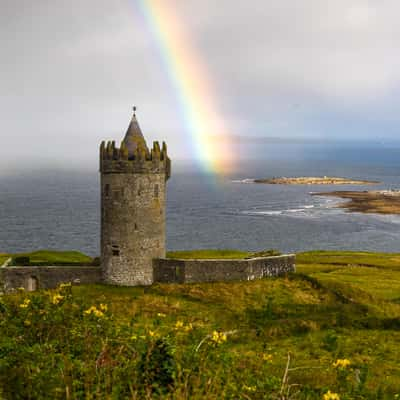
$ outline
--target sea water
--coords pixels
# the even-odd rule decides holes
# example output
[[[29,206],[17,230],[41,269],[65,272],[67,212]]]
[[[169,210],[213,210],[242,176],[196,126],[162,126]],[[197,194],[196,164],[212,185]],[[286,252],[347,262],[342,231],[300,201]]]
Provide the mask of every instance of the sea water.
[[[331,197],[312,196],[312,192],[345,190],[400,189],[400,150],[368,147],[362,158],[357,148],[347,148],[335,149],[315,146],[297,156],[295,150],[285,158],[270,157],[255,161],[241,160],[237,170],[219,181],[199,170],[174,163],[172,178],[168,182],[167,205],[167,246],[168,250],[207,248],[230,248],[248,250],[277,249],[284,252],[295,252],[314,249],[341,249],[400,252],[400,216],[352,213],[336,206],[342,200]],[[91,255],[99,255],[99,173],[93,169],[70,169],[26,170],[0,175],[0,252],[21,252],[39,249],[76,249]],[[321,176],[327,175],[381,181],[377,186],[273,185],[251,183],[251,179],[279,176]]]

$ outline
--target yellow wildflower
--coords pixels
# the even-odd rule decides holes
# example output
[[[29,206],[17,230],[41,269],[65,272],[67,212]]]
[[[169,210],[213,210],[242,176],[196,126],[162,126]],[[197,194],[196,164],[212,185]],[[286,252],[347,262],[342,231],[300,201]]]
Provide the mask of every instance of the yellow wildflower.
[[[243,388],[245,391],[251,392],[255,392],[256,391],[256,387],[254,386],[250,386],[244,385]]]
[[[264,353],[262,357],[264,361],[268,362],[272,362],[272,358],[273,358],[272,354],[266,354]]]
[[[94,312],[93,312],[96,317],[100,317],[99,318],[104,316],[104,313],[101,311],[96,309]]]
[[[213,332],[211,336],[211,341],[212,341],[216,344],[221,344],[227,340],[227,337],[225,333],[216,331],[213,331]]]
[[[338,359],[333,363],[333,367],[338,368],[344,368],[348,367],[351,363],[348,359]]]
[[[61,283],[59,286],[59,288],[64,288],[71,287],[72,285],[72,283],[70,282],[66,283]]]
[[[184,327],[184,323],[181,321],[177,321],[175,325],[175,329],[180,329]]]
[[[64,299],[64,296],[63,296],[58,293],[54,294],[56,295],[53,295],[51,300],[53,304],[57,305],[58,304]]]
[[[90,308],[84,311],[85,316],[86,315],[90,315],[92,314],[99,318],[104,317],[104,313],[100,310],[98,310],[95,306],[91,306]]]
[[[149,330],[149,332],[148,332],[150,337],[155,337],[156,333],[155,331]]]
[[[25,299],[24,302],[19,305],[20,308],[27,308],[29,305],[31,301],[30,299]]]
[[[137,340],[137,336],[136,335],[132,335],[131,338],[131,340]]]
[[[99,306],[102,311],[105,312],[108,310],[108,306],[106,304],[102,304],[101,302],[100,306]]]
[[[166,314],[162,313],[157,313],[157,316],[160,318],[165,318],[166,316]]]
[[[330,391],[329,389],[328,392],[323,395],[323,400],[340,400],[340,398],[338,394]]]
[[[193,330],[193,326],[192,323],[188,323],[190,324],[184,326],[184,331],[187,332],[191,332],[189,331]]]
[[[31,321],[27,320],[25,320],[24,323],[25,326],[30,326],[31,325]]]

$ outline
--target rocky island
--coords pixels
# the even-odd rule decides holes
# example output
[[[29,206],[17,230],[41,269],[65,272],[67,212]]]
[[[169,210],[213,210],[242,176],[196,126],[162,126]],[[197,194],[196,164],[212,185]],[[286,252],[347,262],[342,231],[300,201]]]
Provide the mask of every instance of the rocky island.
[[[351,212],[373,213],[384,214],[400,214],[400,191],[396,190],[383,190],[379,191],[339,191],[315,193],[311,195],[326,196],[332,196],[350,200],[346,202],[338,204],[338,207],[344,208]]]
[[[332,177],[324,176],[322,177],[278,177],[262,179],[256,179],[253,181],[254,183],[273,184],[280,184],[303,185],[365,185],[376,184],[380,183],[376,181],[358,180],[353,179],[338,177]]]

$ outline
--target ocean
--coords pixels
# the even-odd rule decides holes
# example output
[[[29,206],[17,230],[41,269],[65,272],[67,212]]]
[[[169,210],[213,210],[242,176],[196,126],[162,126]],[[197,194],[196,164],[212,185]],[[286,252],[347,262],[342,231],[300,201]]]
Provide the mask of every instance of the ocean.
[[[255,160],[240,160],[236,171],[217,182],[212,177],[179,163],[173,163],[173,175],[168,183],[167,204],[167,249],[172,250],[206,248],[230,248],[248,250],[278,249],[283,252],[295,252],[320,249],[365,250],[371,251],[400,252],[400,216],[353,213],[335,207],[341,200],[330,197],[310,196],[312,192],[339,190],[400,189],[400,148],[384,145],[369,145],[361,148],[353,144],[326,145],[269,145],[268,158]],[[0,252],[21,252],[43,249],[79,250],[90,255],[99,255],[99,177],[94,165],[93,170],[73,169],[22,170],[0,174]],[[247,179],[280,176],[321,176],[327,175],[381,181],[377,186],[311,186],[271,185],[248,183]]]

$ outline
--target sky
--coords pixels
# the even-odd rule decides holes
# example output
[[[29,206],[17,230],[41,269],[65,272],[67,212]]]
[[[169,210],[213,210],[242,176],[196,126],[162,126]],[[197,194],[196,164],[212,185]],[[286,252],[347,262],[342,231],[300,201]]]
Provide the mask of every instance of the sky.
[[[172,159],[187,159],[198,155],[193,145],[194,135],[203,135],[209,146],[223,146],[226,141],[234,144],[232,152],[245,149],[247,143],[290,142],[308,141],[327,142],[341,140],[378,141],[397,140],[400,123],[399,103],[400,85],[400,2],[396,0],[168,0],[1,0],[0,25],[0,117],[2,146],[1,169],[16,165],[96,165],[99,142],[104,139],[121,140],[129,123],[133,105],[137,105],[139,122],[148,141],[166,140]],[[146,2],[166,9],[178,25],[185,44],[194,55],[202,76],[193,72],[186,77],[177,75],[174,82],[157,38],[143,11]],[[194,109],[199,104],[210,112],[198,114],[206,126],[217,126],[207,119],[218,118],[225,132],[190,132],[181,107],[191,104]],[[179,92],[179,80],[207,81],[208,93],[197,96],[197,101]]]

